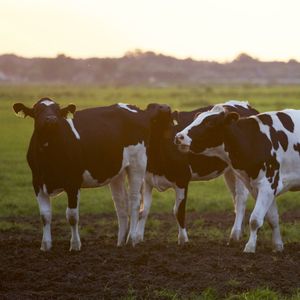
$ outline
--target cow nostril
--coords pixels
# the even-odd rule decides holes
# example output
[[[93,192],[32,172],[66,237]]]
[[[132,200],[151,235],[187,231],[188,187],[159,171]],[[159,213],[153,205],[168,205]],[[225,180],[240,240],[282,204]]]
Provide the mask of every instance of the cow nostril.
[[[57,117],[55,116],[47,116],[46,118],[46,122],[51,124],[56,123],[57,119]]]
[[[177,144],[177,145],[181,144],[182,139],[183,141],[183,136],[181,135],[177,135],[175,138],[175,144]]]

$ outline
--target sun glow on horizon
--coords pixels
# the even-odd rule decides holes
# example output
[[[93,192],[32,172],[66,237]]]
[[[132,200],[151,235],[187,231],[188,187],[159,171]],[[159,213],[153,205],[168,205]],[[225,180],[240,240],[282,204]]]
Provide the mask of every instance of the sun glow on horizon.
[[[255,0],[251,1],[239,0],[186,0],[168,0],[164,1],[156,0],[149,1],[143,0],[114,0],[108,1],[84,0],[42,0],[2,0],[0,15],[0,54],[11,53],[28,57],[54,57],[61,53],[76,58],[99,57],[122,57],[127,51],[138,49],[174,56],[178,58],[187,58],[224,61],[230,61],[243,52],[262,60],[288,60],[292,58],[300,60],[300,41],[299,36],[300,20],[298,16],[300,9],[300,1],[296,0]]]

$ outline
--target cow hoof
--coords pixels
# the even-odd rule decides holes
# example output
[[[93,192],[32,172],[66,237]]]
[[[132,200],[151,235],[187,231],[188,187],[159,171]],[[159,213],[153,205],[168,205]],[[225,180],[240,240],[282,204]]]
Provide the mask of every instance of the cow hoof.
[[[284,248],[283,244],[274,244],[274,251],[277,252],[281,252],[285,249]]]
[[[183,245],[189,242],[188,237],[186,236],[180,236],[182,237],[178,237],[178,245]]]
[[[72,242],[70,243],[70,247],[69,251],[80,251],[81,249],[81,243],[80,241],[78,242]]]
[[[42,241],[41,245],[40,250],[46,252],[46,251],[50,251],[52,247],[52,242],[50,241]]]
[[[233,230],[230,235],[229,244],[234,243],[239,243],[241,238],[242,232],[241,230]]]
[[[144,237],[143,234],[137,234],[136,239],[136,243],[142,243],[144,241]]]
[[[126,244],[129,244],[131,241],[132,246],[134,247],[138,242],[137,236],[136,232],[134,235],[132,232],[129,232],[127,237]]]
[[[247,243],[245,247],[243,252],[246,253],[255,253],[255,246],[251,245],[252,244]]]
[[[122,247],[126,245],[124,244],[126,244],[124,240],[120,241],[117,242],[117,247]]]
[[[178,238],[178,243],[179,245],[183,245],[188,242],[188,236],[187,232],[185,228],[181,228],[179,229]]]
[[[227,246],[235,246],[240,244],[241,240],[236,238],[236,236],[234,237],[230,236],[230,237],[227,243]]]

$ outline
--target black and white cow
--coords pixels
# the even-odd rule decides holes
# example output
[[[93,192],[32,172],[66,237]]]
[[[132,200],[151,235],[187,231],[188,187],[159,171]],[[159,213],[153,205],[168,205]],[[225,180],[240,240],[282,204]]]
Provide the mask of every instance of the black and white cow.
[[[280,233],[279,220],[275,197],[289,190],[294,191],[300,189],[300,110],[287,110],[263,113],[258,115],[245,118],[241,118],[237,112],[230,112],[222,105],[216,105],[210,111],[201,114],[188,126],[176,135],[176,142],[182,148],[197,153],[203,153],[207,155],[216,155],[231,165],[235,172],[243,181],[256,201],[255,206],[250,218],[250,237],[243,252],[255,252],[258,229],[263,225],[265,215],[273,231],[272,238],[275,251],[283,251],[283,245]]]
[[[71,235],[70,250],[80,250],[81,244],[78,230],[79,210],[79,193],[81,187],[92,188],[110,184],[119,224],[118,245],[122,245],[125,241],[128,228],[128,214],[130,214],[130,226],[128,237],[134,245],[136,241],[136,226],[138,221],[142,186],[147,164],[146,148],[149,138],[151,123],[161,114],[170,114],[170,109],[167,105],[149,104],[146,110],[141,110],[134,106],[122,104],[87,109],[75,112],[76,108],[73,104],[61,109],[58,104],[49,98],[42,98],[31,109],[19,102],[13,105],[15,113],[34,118],[34,129],[27,155],[27,159],[32,172],[32,182],[39,206],[43,227],[43,236],[40,250],[50,250],[52,243],[50,226],[52,215],[51,210],[50,197],[65,191],[68,197],[68,206],[66,210],[66,216],[71,228]],[[128,199],[124,180],[127,173],[128,177],[129,193]],[[74,118],[67,118],[68,113],[75,113]]]
[[[191,153],[184,155],[180,152],[174,144],[174,140],[175,134],[184,128],[194,120],[196,114],[210,110],[213,106],[209,106],[189,112],[173,112],[169,119],[167,115],[165,115],[152,124],[148,153],[148,160],[147,171],[145,180],[144,201],[144,207],[141,213],[137,231],[138,241],[143,240],[145,224],[149,213],[152,199],[152,191],[154,187],[159,191],[163,191],[169,188],[173,188],[176,194],[176,198],[174,208],[174,212],[179,228],[178,241],[179,245],[188,241],[185,223],[185,209],[188,187],[190,181],[201,181],[213,179],[223,174],[234,201],[236,215],[234,224],[231,231],[230,240],[237,241],[240,239],[242,232],[242,224],[245,211],[245,207],[248,195],[248,191],[239,178],[235,176],[232,170],[224,160],[216,156],[198,155]],[[224,107],[231,111],[235,111],[244,116],[248,116],[259,113],[244,102],[236,101],[232,101],[227,103]],[[176,124],[174,127],[173,120]]]

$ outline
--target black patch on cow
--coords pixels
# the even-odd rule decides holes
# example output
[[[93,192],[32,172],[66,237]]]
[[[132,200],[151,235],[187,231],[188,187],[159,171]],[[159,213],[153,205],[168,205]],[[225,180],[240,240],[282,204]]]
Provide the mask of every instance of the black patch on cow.
[[[270,135],[273,146],[275,150],[278,150],[280,144],[284,151],[286,151],[288,147],[288,138],[286,134],[282,131],[281,130],[277,131],[273,128],[275,127],[270,127]]]
[[[173,121],[174,116],[172,114],[168,119],[170,120],[162,119],[157,122],[151,124],[151,131],[147,153],[148,160],[147,165],[147,171],[157,175],[166,177],[170,182],[174,182],[180,188],[187,188],[188,183],[191,175],[189,169],[188,156],[186,153],[185,155],[178,151],[176,145],[174,145],[173,140],[176,132],[177,132],[175,128],[179,125],[174,126]]]
[[[286,134],[284,133],[286,132],[284,132],[280,130],[281,131],[277,131],[277,137],[280,144],[284,151],[287,151],[288,145],[288,138]]]
[[[185,228],[185,213],[186,207],[187,193],[187,189],[185,189],[184,195],[184,199],[182,199],[179,205],[177,212],[176,217],[181,228]]]
[[[284,127],[285,128],[289,131],[292,132],[294,131],[294,123],[291,117],[287,114],[283,112],[277,112],[277,114],[276,114]]]
[[[265,166],[266,176],[271,185],[271,187],[274,191],[274,193],[275,195],[277,190],[279,179],[279,171],[280,165],[277,160],[276,158],[276,154],[275,153],[269,157],[265,164]]]
[[[217,172],[216,176],[222,174],[225,169],[226,169],[228,165],[224,161],[217,157],[213,156],[198,155],[198,154],[189,153],[189,161],[192,171],[201,177],[205,177],[214,172]]]
[[[264,125],[267,125],[271,127],[273,125],[273,121],[271,116],[267,114],[260,114],[256,117],[259,118]]]
[[[299,153],[300,156],[300,143],[297,143],[296,145],[295,143],[293,147],[295,151]]]
[[[263,124],[269,126],[270,134],[271,141],[273,146],[275,150],[278,150],[280,144],[284,151],[286,151],[288,147],[288,138],[284,131],[280,130],[277,131],[273,126],[273,122],[272,117],[268,114],[259,114],[257,117]]]
[[[256,179],[261,169],[266,172],[266,176],[275,194],[276,194],[279,180],[279,173],[280,165],[277,160],[276,153],[272,154],[273,147],[277,150],[280,144],[286,152],[287,144],[286,135],[282,132],[276,132],[272,126],[271,128],[272,132],[271,136],[273,136],[272,141],[269,140],[267,136],[260,131],[259,124],[255,119],[249,118],[241,119],[235,123],[232,124],[226,128],[225,141],[225,149],[229,154],[234,169],[243,170],[247,173],[250,178]]]
[[[216,147],[222,144],[223,138],[223,132],[222,128],[224,125],[223,120],[224,122],[224,111],[218,114],[211,115],[205,118],[200,125],[192,127],[188,132],[188,136],[192,138],[193,141],[190,147],[191,152],[199,153],[203,152],[205,149],[210,148]]]
[[[174,119],[179,123],[177,124],[179,125],[175,126],[176,132],[178,132],[182,130],[190,124],[194,119],[196,114],[204,112],[212,109],[214,107],[212,106],[209,106],[201,108],[188,112],[180,112],[176,111],[172,113],[173,119]]]

